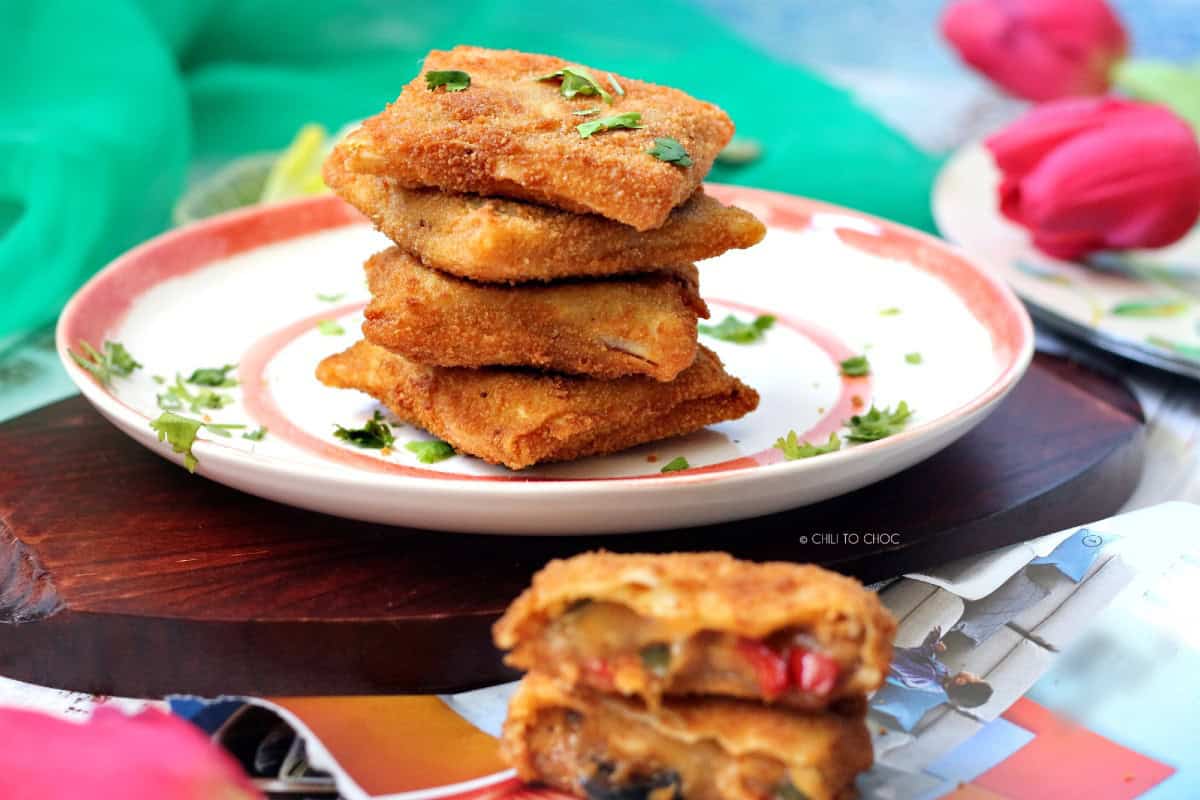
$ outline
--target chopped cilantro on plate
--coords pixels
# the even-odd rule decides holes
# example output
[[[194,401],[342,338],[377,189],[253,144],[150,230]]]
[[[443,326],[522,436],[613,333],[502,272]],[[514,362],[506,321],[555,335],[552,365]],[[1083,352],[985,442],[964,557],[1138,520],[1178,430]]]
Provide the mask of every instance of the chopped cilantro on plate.
[[[98,351],[86,341],[80,340],[79,345],[82,354],[69,350],[70,355],[77,365],[91,373],[103,386],[110,386],[114,377],[129,377],[133,371],[142,367],[132,356],[123,345],[117,342],[107,341],[103,343],[102,351]]]
[[[246,426],[242,424],[229,424],[207,423],[202,423],[202,428],[207,431],[228,439],[231,435],[230,431],[244,429]]]
[[[831,434],[827,442],[823,445],[818,445],[805,442],[799,442],[795,430],[788,432],[787,436],[777,439],[774,447],[782,451],[787,460],[803,459],[834,452],[841,449],[842,443],[836,432]]]
[[[411,441],[405,444],[405,449],[415,454],[420,462],[426,464],[433,464],[449,458],[455,455],[453,447],[444,441],[436,440]]]
[[[212,387],[230,388],[237,385],[238,380],[228,377],[228,373],[236,368],[237,364],[228,364],[217,368],[203,368],[194,370],[186,382],[197,385]]]
[[[690,464],[686,458],[681,456],[677,456],[661,468],[661,473],[666,473],[685,470],[690,468]]]
[[[194,472],[198,462],[192,451],[192,446],[199,430],[203,423],[199,420],[195,420],[175,414],[169,411],[165,411],[156,419],[150,422],[150,427],[157,432],[158,441],[170,444],[174,452],[184,456],[184,464],[189,472]]]
[[[853,416],[847,423],[849,430],[847,437],[850,441],[863,442],[875,441],[898,433],[904,429],[912,416],[912,412],[905,401],[901,401],[894,411],[889,407],[880,410],[873,405],[866,414]]]
[[[769,329],[775,324],[776,318],[770,315],[757,316],[752,322],[744,322],[731,314],[726,316],[721,322],[716,325],[701,324],[697,327],[701,333],[720,340],[741,344],[747,344],[760,340]]]
[[[206,423],[202,421],[182,416],[166,410],[156,419],[149,422],[150,426],[157,434],[158,441],[170,444],[174,452],[184,456],[184,464],[188,471],[194,473],[198,461],[192,451],[198,432],[203,429],[224,437],[230,436],[229,431],[244,428],[244,425]]]
[[[346,428],[340,425],[335,425],[334,436],[358,447],[366,449],[382,449],[390,447],[394,444],[394,438],[389,425],[385,422],[381,413],[377,409],[371,418],[360,428]]]
[[[156,395],[156,401],[159,408],[165,411],[178,411],[186,407],[193,413],[200,413],[205,410],[213,410],[220,409],[234,402],[234,398],[230,395],[205,387],[194,393],[188,390],[182,378],[177,373],[174,385],[167,386],[164,393]],[[237,385],[235,380],[231,385]]]
[[[848,377],[862,377],[870,374],[870,365],[866,355],[862,355],[852,357],[841,362],[841,374]]]

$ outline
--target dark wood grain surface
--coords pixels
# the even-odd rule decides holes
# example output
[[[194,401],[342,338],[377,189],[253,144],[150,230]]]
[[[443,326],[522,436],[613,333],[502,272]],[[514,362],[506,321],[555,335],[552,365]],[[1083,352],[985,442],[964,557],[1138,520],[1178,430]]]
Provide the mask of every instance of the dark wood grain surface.
[[[489,625],[546,559],[600,546],[619,551],[726,550],[747,558],[821,562],[870,582],[1111,515],[1135,487],[1142,463],[1142,416],[1136,401],[1121,383],[1062,359],[1039,356],[1025,379],[989,420],[944,452],[887,481],[816,506],[741,522],[688,530],[610,537],[504,537],[436,533],[346,521],[265,501],[188,474],[125,438],[77,396],[0,425],[0,673],[16,679],[101,693],[146,696],[174,693],[321,694],[425,692],[462,689],[509,678],[490,642]],[[841,541],[845,533],[894,535],[896,544],[886,547]]]

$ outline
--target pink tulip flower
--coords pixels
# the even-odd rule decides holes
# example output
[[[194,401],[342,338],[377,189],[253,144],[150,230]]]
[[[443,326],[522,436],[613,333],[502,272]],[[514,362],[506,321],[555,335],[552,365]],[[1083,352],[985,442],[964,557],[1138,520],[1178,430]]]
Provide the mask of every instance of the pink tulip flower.
[[[956,0],[948,5],[941,19],[942,34],[955,48],[963,59],[1012,95],[1035,101],[1046,101],[1070,96],[1103,94],[1109,86],[1109,73],[1113,65],[1124,58],[1128,47],[1127,35],[1119,20],[1104,0]]]
[[[237,800],[255,800],[261,797],[237,764],[228,754],[210,742],[198,728],[172,715],[151,708],[131,717],[116,709],[101,706],[86,723],[78,723],[27,710],[0,708],[0,798],[7,800]]]
[[[1076,259],[1095,250],[1164,247],[1182,238],[1200,219],[1200,146],[1190,125],[1163,106],[1109,98],[1081,98],[1042,104],[985,142],[1003,176],[998,194],[1002,214],[1031,231],[1034,244],[1046,253],[1064,259]]]

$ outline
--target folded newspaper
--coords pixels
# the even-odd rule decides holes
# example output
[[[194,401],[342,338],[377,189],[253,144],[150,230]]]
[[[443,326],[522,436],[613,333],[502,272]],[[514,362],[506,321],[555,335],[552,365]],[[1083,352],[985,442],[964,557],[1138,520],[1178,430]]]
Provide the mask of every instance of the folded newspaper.
[[[1195,717],[1200,704],[1200,628],[1194,617],[1200,605],[1200,506],[1168,502],[876,585],[881,598],[900,621],[888,682],[870,699],[870,719],[877,764],[858,781],[863,798],[1035,798],[1087,797],[1093,800],[1200,796],[1200,734]],[[172,699],[171,708],[201,726],[235,755],[266,792],[350,800],[554,798],[555,792],[525,790],[499,760],[496,739],[514,683],[455,695],[377,697]],[[132,708],[145,703],[52,691],[0,679],[0,703],[30,706],[68,715],[85,715],[99,702],[120,702]]]

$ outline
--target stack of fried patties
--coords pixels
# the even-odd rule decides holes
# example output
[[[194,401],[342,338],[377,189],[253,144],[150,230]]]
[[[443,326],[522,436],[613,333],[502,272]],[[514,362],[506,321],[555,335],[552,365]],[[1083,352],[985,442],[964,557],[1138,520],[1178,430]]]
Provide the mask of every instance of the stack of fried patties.
[[[749,212],[722,205],[698,186],[733,131],[724,112],[679,91],[592,70],[548,56],[462,47],[428,54],[422,72],[385,111],[368,120],[337,147],[326,162],[324,178],[332,189],[371,218],[396,245],[369,258],[366,268],[372,299],[365,313],[364,340],[321,363],[317,377],[328,385],[366,391],[403,419],[424,428],[461,451],[514,469],[622,449],[743,416],[758,405],[755,391],[726,373],[717,356],[697,343],[697,317],[708,317],[694,261],[759,242],[765,229]]]
[[[639,555],[592,553],[548,564],[494,627],[496,644],[509,652],[506,663],[528,672],[510,703],[501,752],[521,778],[585,797],[708,800],[832,800],[853,797],[855,776],[872,765],[872,746],[865,719],[867,694],[882,685],[890,662],[896,623],[874,595],[854,580],[808,565],[743,562],[722,553]]]

